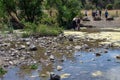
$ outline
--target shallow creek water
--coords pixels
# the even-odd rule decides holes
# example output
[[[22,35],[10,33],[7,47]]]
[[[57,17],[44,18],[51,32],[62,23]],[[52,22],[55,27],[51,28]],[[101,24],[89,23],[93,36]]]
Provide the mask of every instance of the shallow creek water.
[[[49,79],[49,75],[48,77],[41,77],[38,75],[45,73],[46,71],[50,71],[62,76],[65,76],[61,78],[63,79],[61,80],[119,80],[120,78],[119,73],[120,75],[120,60],[116,59],[115,55],[120,55],[120,49],[110,49],[109,48],[108,53],[101,53],[101,56],[96,56],[94,53],[94,52],[79,51],[74,53],[68,59],[66,56],[62,56],[65,58],[65,61],[60,63],[61,62],[56,62],[51,65],[48,65],[47,67],[40,65],[39,64],[39,68],[37,70],[29,71],[25,71],[20,69],[19,66],[15,67],[11,67],[9,68],[7,73],[2,77],[1,76],[0,80],[47,80]],[[57,71],[56,68],[52,68],[57,66],[55,65],[59,65],[58,64],[64,68],[60,71]],[[96,51],[104,51],[101,49],[96,49]],[[65,75],[66,73],[66,77]]]

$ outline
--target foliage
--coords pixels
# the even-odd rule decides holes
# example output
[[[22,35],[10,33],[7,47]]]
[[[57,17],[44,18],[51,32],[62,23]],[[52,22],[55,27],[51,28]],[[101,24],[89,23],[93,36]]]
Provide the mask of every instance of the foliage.
[[[4,11],[10,16],[15,19],[17,19],[17,21],[20,20],[24,19],[29,22],[35,22],[39,20],[41,18],[42,14],[42,7],[41,9],[43,0],[9,0],[11,1],[7,0],[1,0],[0,3],[0,5],[3,11]]]
[[[114,8],[116,9],[120,9],[120,1],[118,0],[116,0],[114,4]]]
[[[111,4],[109,4],[105,7],[109,10],[113,9],[113,5]]]
[[[42,14],[42,1],[44,0],[19,0],[19,6],[18,7],[20,8],[22,17],[23,18],[27,21],[30,22],[34,22],[40,19]],[[31,12],[31,10],[32,10],[32,11]]]
[[[34,64],[30,66],[30,70],[31,68],[33,70],[38,68],[39,67],[35,64]]]
[[[55,36],[59,35],[62,31],[62,28],[57,27],[53,26],[44,25],[42,24],[36,25],[33,23],[27,23],[26,26],[25,31],[22,35],[22,37],[28,37],[32,35],[39,36]]]
[[[51,0],[52,4],[54,1],[54,5],[53,6],[51,5],[53,7],[58,11],[57,18],[57,20],[59,24],[59,26],[64,26],[66,29],[70,24],[70,23],[75,16],[77,15],[81,8],[81,3],[77,0]]]
[[[86,10],[95,9],[95,6],[91,4],[85,4],[85,8]]]
[[[6,71],[2,68],[0,68],[0,76],[4,75],[7,71]]]

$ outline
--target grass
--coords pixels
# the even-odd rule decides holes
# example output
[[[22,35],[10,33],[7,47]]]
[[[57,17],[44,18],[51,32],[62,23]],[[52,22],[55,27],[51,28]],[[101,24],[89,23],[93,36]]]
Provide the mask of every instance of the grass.
[[[61,34],[63,29],[58,27],[45,25],[41,24],[38,25],[38,26],[34,24],[30,23],[29,25],[28,23],[25,29],[25,31],[22,35],[22,37],[29,37],[31,35],[35,35],[39,36],[37,35],[42,36],[56,36],[60,34],[60,32]]]

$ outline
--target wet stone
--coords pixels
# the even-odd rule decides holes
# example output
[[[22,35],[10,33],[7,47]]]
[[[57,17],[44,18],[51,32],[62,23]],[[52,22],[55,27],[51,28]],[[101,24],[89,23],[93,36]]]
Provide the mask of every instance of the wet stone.
[[[98,57],[102,55],[99,53],[95,53],[96,57]]]
[[[60,71],[62,70],[62,66],[57,66],[57,70]]]
[[[115,57],[117,58],[115,59],[120,59],[120,55],[119,55]]]

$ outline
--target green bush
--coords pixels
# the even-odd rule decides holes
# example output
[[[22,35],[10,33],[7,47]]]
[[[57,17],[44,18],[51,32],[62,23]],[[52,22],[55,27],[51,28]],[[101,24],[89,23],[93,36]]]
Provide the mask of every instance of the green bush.
[[[105,7],[109,10],[113,9],[113,5],[111,4],[109,4]]]
[[[28,37],[32,35],[43,36],[55,36],[59,35],[62,31],[64,29],[54,26],[50,26],[41,24],[37,25],[33,23],[26,23],[25,26],[26,24],[25,31],[22,35],[22,37]]]
[[[86,4],[85,7],[86,10],[95,9],[95,6],[91,4]]]
[[[7,71],[6,71],[2,68],[0,68],[0,76],[4,75]]]

